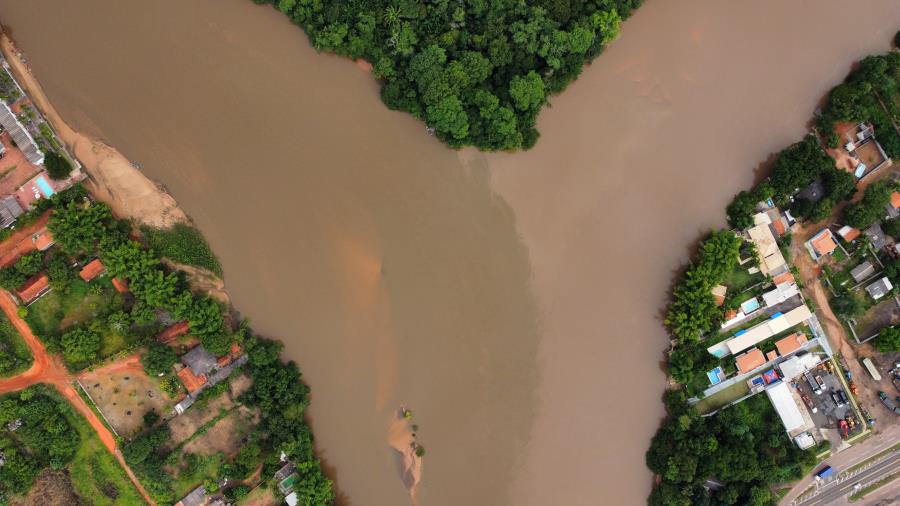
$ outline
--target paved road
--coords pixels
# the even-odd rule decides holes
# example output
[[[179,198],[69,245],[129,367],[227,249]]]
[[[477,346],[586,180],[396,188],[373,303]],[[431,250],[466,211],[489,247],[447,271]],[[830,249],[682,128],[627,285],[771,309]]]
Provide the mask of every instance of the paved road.
[[[796,506],[817,506],[830,504],[854,492],[855,485],[860,484],[864,487],[881,479],[900,472],[900,451],[895,451],[887,457],[867,467],[850,474],[840,474],[835,479],[820,486],[813,496],[796,503]]]

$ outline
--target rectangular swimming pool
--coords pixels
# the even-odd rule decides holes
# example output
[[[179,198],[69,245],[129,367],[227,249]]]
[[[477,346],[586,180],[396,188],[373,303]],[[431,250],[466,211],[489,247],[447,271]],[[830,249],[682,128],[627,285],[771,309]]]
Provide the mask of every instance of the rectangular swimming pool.
[[[47,182],[43,175],[37,178],[36,183],[46,198],[51,197],[55,192],[51,185]]]
[[[744,314],[749,314],[759,309],[760,305],[759,300],[755,297],[745,301],[741,305],[741,309]]]

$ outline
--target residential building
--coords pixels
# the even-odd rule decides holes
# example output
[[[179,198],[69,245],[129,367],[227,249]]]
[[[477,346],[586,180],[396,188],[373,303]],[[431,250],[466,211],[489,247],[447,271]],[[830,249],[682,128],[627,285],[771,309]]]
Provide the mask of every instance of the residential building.
[[[176,506],[205,506],[207,502],[206,491],[205,487],[201,485],[192,491],[186,496],[174,505]]]
[[[16,291],[16,293],[20,301],[27,306],[33,303],[42,296],[50,291],[49,278],[45,273],[38,273],[27,281]]]
[[[846,242],[850,243],[851,242],[858,238],[860,234],[860,230],[846,225],[840,228],[837,232],[840,237]]]
[[[736,366],[739,374],[745,374],[765,364],[767,361],[762,351],[758,348],[753,348],[735,357]]]
[[[21,214],[25,213],[21,206],[15,198],[11,196],[8,196],[0,199],[0,228],[6,228],[12,225]]]
[[[891,218],[895,218],[900,217],[900,192],[892,192],[890,203],[886,208],[887,215]]]
[[[808,339],[804,333],[799,332],[790,335],[775,342],[776,348],[780,356],[786,356],[800,349],[803,345],[807,343]]]
[[[806,244],[807,248],[814,260],[818,261],[821,258],[832,253],[838,246],[830,229],[826,228],[821,231],[811,238]]]
[[[893,287],[890,281],[887,277],[882,277],[881,279],[865,287],[865,289],[874,300],[878,300],[890,292],[893,288]]]
[[[43,164],[44,160],[44,155],[33,138],[6,104],[0,101],[0,123],[4,130],[8,131],[15,144],[22,152],[30,163],[37,165]]]
[[[766,213],[757,213],[754,217],[755,225],[747,230],[747,235],[756,247],[759,261],[759,269],[762,274],[771,276],[775,276],[784,272],[787,270],[786,262],[779,248],[771,226],[771,217]]]
[[[123,294],[128,293],[128,286],[127,281],[118,277],[111,278],[111,282],[116,291]]]
[[[798,286],[792,281],[788,281],[776,285],[775,289],[762,294],[766,307],[771,307],[784,302],[797,295],[800,293]]]
[[[807,306],[804,304],[786,313],[777,313],[773,315],[767,320],[749,329],[739,332],[731,339],[724,343],[731,354],[737,354],[767,339],[806,321],[813,315]]]
[[[875,269],[873,264],[868,260],[863,262],[851,270],[850,274],[853,279],[858,283],[863,281],[871,276],[875,273]]]
[[[106,272],[105,267],[99,259],[94,259],[86,264],[79,272],[79,276],[86,282],[89,282]]]
[[[724,304],[727,291],[727,287],[723,285],[717,285],[712,288],[711,292],[714,297],[717,306],[721,306]]]
[[[871,245],[875,250],[879,250],[885,247],[886,241],[884,232],[877,222],[862,232],[867,237],[868,237]]]
[[[51,232],[45,228],[40,231],[32,235],[32,240],[36,249],[40,251],[45,251],[51,247],[55,244],[55,240]]]

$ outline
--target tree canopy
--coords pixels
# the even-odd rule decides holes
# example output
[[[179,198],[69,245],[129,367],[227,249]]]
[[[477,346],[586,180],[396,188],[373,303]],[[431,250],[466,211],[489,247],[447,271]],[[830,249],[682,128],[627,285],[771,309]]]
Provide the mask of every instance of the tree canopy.
[[[642,0],[595,0],[579,2],[497,0],[492,2],[456,0],[417,2],[406,0],[344,1],[254,0],[258,3],[270,3],[306,31],[315,49],[371,62],[374,76],[382,82],[381,98],[389,108],[404,111],[424,120],[440,139],[455,147],[471,145],[488,150],[509,150],[532,147],[538,136],[534,122],[548,95],[559,92],[578,77],[584,65],[602,52],[603,48],[618,36],[621,21],[629,16]]]
[[[885,353],[891,353],[900,351],[900,328],[888,327],[881,330],[878,335],[873,341],[873,345],[878,352]]]
[[[879,181],[867,187],[861,200],[846,209],[844,220],[847,225],[860,229],[865,229],[878,222],[884,217],[885,209],[890,202],[892,192],[895,191],[894,184],[886,181]]]
[[[696,263],[690,265],[674,288],[672,294],[673,300],[664,321],[677,340],[681,343],[698,340],[702,334],[713,329],[721,314],[712,295],[711,291],[736,264],[741,243],[741,239],[731,232],[723,230],[713,232],[708,239],[701,244],[699,257]]]

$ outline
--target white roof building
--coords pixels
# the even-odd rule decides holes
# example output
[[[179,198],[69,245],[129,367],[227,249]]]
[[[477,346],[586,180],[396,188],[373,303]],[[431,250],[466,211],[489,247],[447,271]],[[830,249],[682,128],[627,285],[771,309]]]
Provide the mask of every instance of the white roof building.
[[[762,295],[767,308],[783,302],[798,294],[799,292],[798,286],[792,282],[787,282],[776,286],[776,288]]]
[[[759,260],[759,269],[765,275],[776,275],[782,272],[786,269],[786,263],[770,227],[771,219],[766,213],[759,213],[754,216],[755,226],[747,230],[747,234],[756,247]]]
[[[285,497],[285,502],[286,502],[288,506],[296,506],[298,503],[298,497],[296,492],[291,492],[290,494]]]
[[[736,354],[796,325],[809,319],[812,314],[807,306],[804,304],[784,314],[780,314],[753,327],[737,335],[725,343],[732,355]]]
[[[890,281],[887,277],[883,277],[875,282],[865,287],[865,289],[874,300],[878,300],[891,291],[893,287]]]
[[[765,390],[770,401],[781,419],[786,431],[790,433],[805,426],[806,422],[790,391],[788,384],[783,381],[779,381]]]

